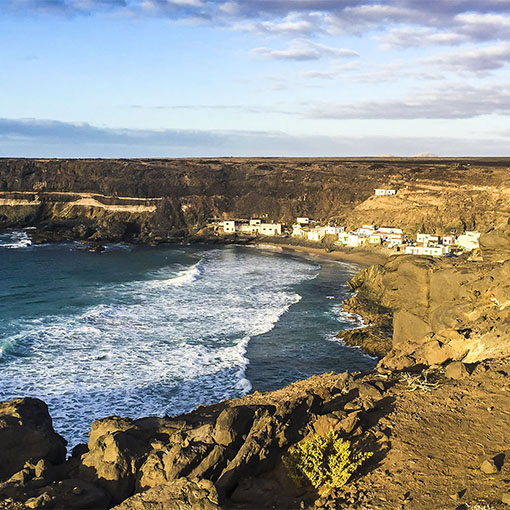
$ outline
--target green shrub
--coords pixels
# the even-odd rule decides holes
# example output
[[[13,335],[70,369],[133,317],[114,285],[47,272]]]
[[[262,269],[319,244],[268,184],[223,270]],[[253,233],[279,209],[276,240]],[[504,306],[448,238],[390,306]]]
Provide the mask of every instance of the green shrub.
[[[350,479],[352,475],[368,458],[372,456],[374,452],[362,452],[353,448],[350,441],[343,439],[337,432],[331,431],[325,437],[316,434],[309,439],[303,440],[290,448],[283,461],[292,479],[299,482],[306,478],[316,489],[323,486],[334,488],[341,487]]]

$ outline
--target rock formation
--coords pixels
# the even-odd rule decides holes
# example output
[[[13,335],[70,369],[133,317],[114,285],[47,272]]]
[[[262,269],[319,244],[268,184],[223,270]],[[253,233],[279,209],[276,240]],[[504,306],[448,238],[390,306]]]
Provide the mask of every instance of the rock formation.
[[[481,248],[484,262],[451,259],[441,260],[424,257],[404,256],[393,257],[387,264],[372,266],[361,271],[349,284],[358,293],[346,303],[347,310],[360,313],[371,326],[363,330],[342,334],[349,343],[353,332],[362,338],[361,342],[375,342],[377,350],[388,353],[382,362],[386,367],[403,368],[416,364],[439,365],[452,360],[461,360],[467,363],[510,355],[510,260],[506,254],[504,241],[498,249],[497,239],[506,239],[506,231],[495,230],[482,238]]]
[[[240,217],[261,216],[290,223],[300,214],[324,221],[333,220],[352,228],[367,223],[400,227],[411,234],[421,230],[444,235],[453,229],[486,231],[506,224],[510,209],[506,191],[510,185],[509,162],[503,159],[377,159],[228,159],[160,160],[54,160],[0,159],[0,227],[36,226],[35,240],[85,239],[96,242],[119,241],[157,243],[199,234],[211,217]],[[394,197],[374,197],[374,188],[391,187],[398,190]]]

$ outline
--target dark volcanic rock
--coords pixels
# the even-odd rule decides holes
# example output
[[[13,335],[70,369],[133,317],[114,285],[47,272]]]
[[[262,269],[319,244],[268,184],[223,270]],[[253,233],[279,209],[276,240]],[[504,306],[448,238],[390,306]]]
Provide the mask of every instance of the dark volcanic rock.
[[[66,441],[54,431],[51,418],[48,413],[48,409],[45,403],[37,399],[25,398],[0,403],[0,481],[5,480],[21,470],[27,461],[36,463],[43,458],[55,465],[64,462],[66,455]]]

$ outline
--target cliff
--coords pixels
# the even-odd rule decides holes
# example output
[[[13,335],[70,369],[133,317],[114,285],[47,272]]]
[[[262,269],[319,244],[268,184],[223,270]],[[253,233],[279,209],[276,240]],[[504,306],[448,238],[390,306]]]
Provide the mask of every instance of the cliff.
[[[486,230],[504,225],[510,212],[510,187],[509,160],[501,159],[321,159],[227,159],[154,160],[52,160],[0,159],[0,227],[38,226],[43,233],[41,239],[69,237],[74,238],[142,242],[177,239],[200,232],[210,217],[239,217],[260,216],[291,223],[296,216],[305,215],[320,220],[333,220],[351,227],[366,223],[397,226],[413,233],[421,229],[439,233],[468,229]],[[377,187],[398,189],[395,197],[376,197],[372,194]]]
[[[424,257],[396,256],[383,265],[375,265],[364,269],[350,281],[350,286],[357,294],[347,301],[345,306],[348,311],[360,313],[370,326],[353,332],[341,333],[348,343],[370,347],[374,343],[377,354],[385,356],[382,362],[384,366],[401,369],[418,364],[439,365],[452,360],[461,360],[466,363],[472,363],[487,359],[504,357],[510,354],[510,231],[506,228],[492,230],[481,236],[480,243],[483,261],[460,259],[436,259]]]

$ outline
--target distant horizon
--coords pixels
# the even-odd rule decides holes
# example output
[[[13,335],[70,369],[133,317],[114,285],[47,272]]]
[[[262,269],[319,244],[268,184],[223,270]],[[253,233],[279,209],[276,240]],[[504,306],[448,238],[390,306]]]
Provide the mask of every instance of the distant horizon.
[[[403,0],[147,0],[3,0],[0,22],[3,79],[0,118],[0,157],[182,157],[257,156],[308,157],[387,153],[410,156],[419,152],[478,157],[510,154],[510,85],[507,78],[510,62],[510,0],[415,2]]]

